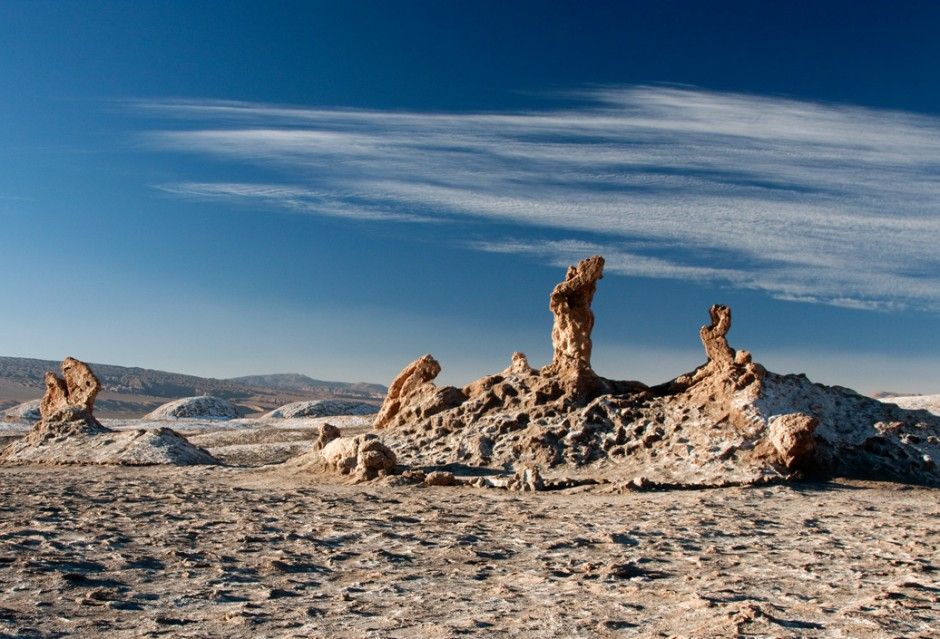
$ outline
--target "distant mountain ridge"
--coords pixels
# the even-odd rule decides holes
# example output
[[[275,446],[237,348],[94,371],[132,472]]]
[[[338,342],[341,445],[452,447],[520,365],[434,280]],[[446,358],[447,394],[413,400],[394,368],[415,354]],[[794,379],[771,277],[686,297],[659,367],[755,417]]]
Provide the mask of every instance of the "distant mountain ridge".
[[[229,378],[225,380],[242,384],[267,388],[300,390],[314,388],[321,388],[338,389],[371,393],[377,393],[383,395],[387,392],[387,387],[379,384],[360,382],[340,382],[315,379],[305,375],[296,373],[281,373],[279,374],[254,375]]]
[[[122,415],[135,413],[139,402],[142,414],[162,403],[159,399],[176,399],[201,395],[212,395],[229,400],[241,406],[246,413],[266,412],[292,401],[335,398],[380,402],[387,388],[379,384],[359,382],[344,382],[319,380],[297,373],[254,375],[225,379],[209,378],[137,367],[127,367],[108,364],[88,363],[102,383],[103,390],[99,404],[107,417],[109,406]],[[43,376],[46,370],[58,371],[60,361],[0,356],[0,407],[11,406],[30,398],[24,395],[42,396]]]

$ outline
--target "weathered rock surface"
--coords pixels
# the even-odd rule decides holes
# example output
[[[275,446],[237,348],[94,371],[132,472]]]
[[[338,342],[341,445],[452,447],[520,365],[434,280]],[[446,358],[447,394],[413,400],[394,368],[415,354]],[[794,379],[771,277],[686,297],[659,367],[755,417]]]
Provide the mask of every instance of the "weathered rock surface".
[[[190,418],[213,419],[233,419],[238,417],[238,408],[228,400],[211,396],[199,396],[179,399],[162,405],[146,415],[143,419],[173,419]]]
[[[430,355],[424,355],[407,366],[393,381],[374,423],[374,428],[379,429],[423,419],[459,405],[466,400],[465,394],[460,390],[453,387],[438,388],[432,381],[440,373],[441,365]]]
[[[814,434],[818,424],[818,419],[801,413],[794,413],[775,417],[769,420],[769,440],[778,456],[787,469],[795,469],[810,466],[813,462],[816,446]]]
[[[290,465],[300,467],[306,472],[310,471],[331,473],[347,476],[356,482],[367,481],[392,474],[396,468],[397,460],[393,451],[374,434],[362,434],[351,437],[340,437],[337,433],[324,429],[319,440],[308,452],[289,462]]]
[[[100,382],[87,365],[71,357],[67,357],[61,364],[63,379],[50,372],[45,373],[45,380],[46,390],[40,404],[40,412],[43,419],[56,419],[57,414],[64,411],[92,414],[96,397],[101,387]]]
[[[320,400],[293,402],[280,407],[264,415],[264,418],[275,419],[286,419],[306,417],[327,417],[347,415],[368,415],[375,414],[378,409],[374,405],[346,400],[330,400]]]
[[[925,411],[910,411],[860,395],[848,389],[813,384],[805,376],[770,374],[745,351],[735,351],[726,339],[732,324],[731,308],[718,304],[709,309],[710,321],[699,333],[708,360],[696,370],[655,387],[601,378],[590,368],[591,330],[594,320],[590,305],[604,266],[601,258],[588,258],[572,268],[551,294],[553,361],[538,371],[531,367],[522,353],[515,353],[508,369],[481,378],[460,389],[433,384],[441,366],[429,354],[412,363],[395,379],[375,424],[402,463],[420,466],[463,465],[517,470],[529,464],[545,473],[577,471],[583,475],[639,486],[716,486],[773,481],[820,473],[940,485],[940,418]]]
[[[91,429],[81,422],[70,422],[68,428],[59,430],[56,436],[30,441],[33,432],[23,440],[11,444],[0,453],[0,461],[11,463],[76,464],[93,464],[143,466],[160,464],[177,465],[202,465],[219,463],[207,451],[192,444],[183,436],[168,428],[149,430],[115,431],[101,427],[101,430]]]
[[[434,471],[427,474],[423,481],[426,486],[454,486],[457,482],[453,473],[446,471]]]
[[[321,450],[332,441],[339,438],[341,435],[340,430],[335,426],[328,423],[324,423],[319,428],[319,434],[313,445],[313,450]]]
[[[591,366],[592,341],[591,336],[595,321],[591,306],[598,282],[603,276],[604,259],[600,256],[593,256],[569,267],[564,281],[555,286],[551,294],[549,306],[554,318],[552,331],[553,361],[541,370],[542,377],[557,379],[565,393],[577,397],[582,397],[596,391],[601,385]]]
[[[213,464],[217,462],[209,453],[191,444],[183,437],[169,429],[125,431],[114,431],[100,424],[93,415],[94,400],[100,389],[100,383],[86,364],[72,358],[67,358],[62,363],[63,379],[50,372],[45,374],[46,392],[40,403],[41,419],[25,437],[10,444],[0,452],[0,461],[13,463],[150,465],[151,464]]]

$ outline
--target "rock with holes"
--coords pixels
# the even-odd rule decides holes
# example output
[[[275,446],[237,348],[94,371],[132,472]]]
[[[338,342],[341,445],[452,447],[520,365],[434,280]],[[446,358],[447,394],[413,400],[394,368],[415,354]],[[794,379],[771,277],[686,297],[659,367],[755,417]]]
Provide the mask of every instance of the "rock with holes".
[[[789,480],[808,472],[940,484],[936,460],[940,458],[940,418],[925,411],[908,410],[862,396],[848,389],[815,384],[802,375],[776,375],[754,360],[750,352],[731,347],[732,311],[719,303],[708,309],[709,322],[698,331],[706,361],[694,370],[655,386],[600,377],[591,368],[593,314],[591,304],[603,272],[604,260],[597,255],[572,266],[551,293],[553,361],[541,368],[533,367],[522,353],[514,353],[506,369],[480,377],[460,389],[434,385],[441,365],[429,355],[414,361],[394,380],[376,423],[387,443],[395,449],[400,463],[422,467],[462,465],[502,471],[534,463],[549,481],[561,475],[576,481],[586,477],[622,482],[641,476],[651,486],[721,486]]]

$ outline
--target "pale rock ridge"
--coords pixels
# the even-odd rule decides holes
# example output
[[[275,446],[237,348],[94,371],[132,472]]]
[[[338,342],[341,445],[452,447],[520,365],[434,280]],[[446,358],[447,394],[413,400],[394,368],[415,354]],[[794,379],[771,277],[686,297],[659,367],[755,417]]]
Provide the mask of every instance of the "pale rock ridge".
[[[238,417],[238,408],[230,401],[217,397],[205,395],[178,399],[164,404],[145,415],[143,419],[159,420],[190,419],[233,419]]]
[[[69,356],[62,363],[63,379],[48,371],[45,376],[46,392],[40,403],[41,419],[26,436],[0,451],[0,461],[11,463],[86,464],[110,464],[133,465],[168,464],[185,465],[218,463],[208,452],[191,444],[183,437],[169,429],[126,431],[115,431],[101,425],[93,415],[94,400],[100,389],[100,382],[87,365]]]
[[[4,421],[11,422],[20,422],[33,423],[41,420],[41,399],[37,399],[28,401],[12,407],[3,412],[3,417]]]
[[[369,415],[377,413],[377,409],[374,405],[346,400],[327,399],[325,400],[312,400],[289,403],[273,410],[264,415],[264,419],[288,419],[308,417],[327,417],[349,415]]]

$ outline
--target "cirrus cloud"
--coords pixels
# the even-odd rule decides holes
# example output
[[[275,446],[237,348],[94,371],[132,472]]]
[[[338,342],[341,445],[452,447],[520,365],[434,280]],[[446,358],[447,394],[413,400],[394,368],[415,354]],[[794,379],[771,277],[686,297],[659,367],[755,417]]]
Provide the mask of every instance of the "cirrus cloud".
[[[667,87],[607,87],[567,94],[568,106],[536,111],[496,113],[436,113],[287,107],[243,102],[161,101],[134,103],[135,108],[163,119],[168,126],[143,135],[156,148],[261,166],[282,176],[278,183],[179,181],[159,188],[181,196],[224,199],[298,212],[370,221],[429,222],[480,220],[519,227],[511,236],[490,236],[467,243],[478,250],[516,253],[560,264],[594,251],[606,254],[612,272],[635,276],[707,281],[767,292],[777,298],[869,309],[940,309],[940,117],[776,98]]]

